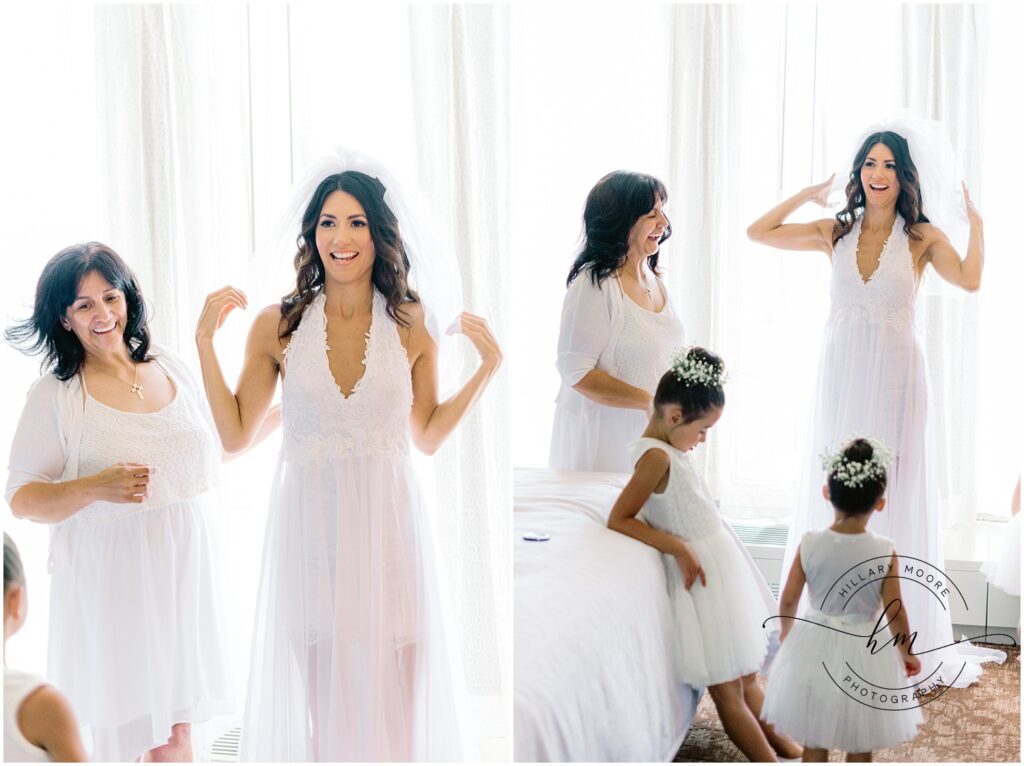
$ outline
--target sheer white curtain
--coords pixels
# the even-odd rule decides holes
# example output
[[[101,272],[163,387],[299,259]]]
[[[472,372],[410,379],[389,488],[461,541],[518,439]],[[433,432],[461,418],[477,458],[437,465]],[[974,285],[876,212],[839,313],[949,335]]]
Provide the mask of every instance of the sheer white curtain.
[[[23,255],[18,279],[4,281],[7,319],[23,316],[42,264],[63,245],[92,237],[110,243],[137,271],[153,309],[154,337],[194,360],[193,327],[206,293],[230,282],[249,292],[251,310],[230,319],[217,341],[229,377],[236,375],[252,314],[289,291],[293,252],[269,252],[263,246],[278,223],[293,182],[310,162],[339,143],[384,159],[405,182],[427,191],[442,230],[454,237],[467,309],[485,316],[500,340],[508,336],[509,297],[502,287],[508,276],[508,79],[507,10],[487,6],[315,5],[291,6],[111,5],[61,13],[54,29],[47,14],[24,11],[5,28],[4,72],[34,68],[27,82],[4,81],[4,103],[37,106],[46,128],[16,126],[2,144],[3,156],[15,160],[16,182],[5,186],[5,208],[17,222],[10,237]],[[507,543],[507,510],[510,501],[507,384],[501,373],[472,414],[436,456],[419,464],[433,504],[459,626],[470,691],[498,710],[508,690],[510,548]],[[225,551],[239,651],[231,660],[244,679],[269,488],[278,440],[274,439],[224,467]],[[22,379],[5,384],[4,434],[12,434],[24,392],[35,373],[32,363],[18,359]],[[452,383],[468,377],[477,355],[462,337],[451,340]],[[46,40],[52,49],[71,49],[77,66],[36,53]],[[39,598],[31,623],[36,636],[45,636],[45,606]],[[44,640],[35,644],[33,668],[42,668]],[[27,537],[40,538],[39,531],[21,523]],[[34,583],[45,583],[29,566]]]
[[[513,372],[515,419],[513,458],[517,465],[545,465],[557,378],[553,367],[560,305],[587,189],[604,173],[622,166],[654,173],[668,183],[673,236],[663,249],[668,283],[684,318],[687,339],[720,351],[733,371],[726,412],[705,452],[708,475],[726,513],[784,520],[790,512],[823,325],[828,311],[828,261],[819,254],[776,251],[747,242],[745,227],[773,204],[844,166],[862,129],[904,106],[946,122],[967,182],[985,220],[986,274],[981,292],[973,296],[942,287],[933,275],[921,290],[921,318],[929,360],[946,525],[970,528],[979,512],[1004,513],[1020,463],[1021,406],[1019,388],[1020,322],[1015,312],[1021,278],[1012,210],[1022,167],[1017,141],[1022,126],[1011,93],[1020,69],[1019,10],[995,6],[790,5],[600,6],[579,19],[576,9],[518,9],[513,21],[516,67],[513,83],[515,130],[513,285],[517,296]],[[795,216],[807,221],[830,213],[810,205]]]
[[[96,115],[92,10],[87,7],[40,8],[24,4],[0,8],[0,100],[5,118],[0,121],[0,160],[4,181],[0,186],[0,239],[4,244],[3,278],[0,282],[0,305],[5,326],[29,316],[37,278],[44,262],[68,243],[90,239],[103,239],[108,233],[99,221],[100,195],[96,193],[99,169],[96,153]],[[5,660],[11,667],[44,673],[48,625],[49,576],[46,571],[48,532],[42,525],[16,519],[5,508],[2,526],[18,544],[25,567],[30,606],[26,625],[7,643]],[[0,452],[6,460],[28,388],[39,375],[39,361],[19,354],[4,344],[0,357],[4,372],[1,385],[3,405],[0,409]]]

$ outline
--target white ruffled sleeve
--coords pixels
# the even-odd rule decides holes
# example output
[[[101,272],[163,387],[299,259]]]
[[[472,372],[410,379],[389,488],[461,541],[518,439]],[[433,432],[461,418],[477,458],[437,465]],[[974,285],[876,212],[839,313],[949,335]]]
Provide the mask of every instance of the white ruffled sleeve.
[[[61,403],[64,397],[63,384],[53,374],[46,374],[36,381],[30,389],[13,439],[8,466],[9,471],[5,494],[8,506],[17,491],[26,484],[38,482],[54,483],[61,480],[67,463],[68,449],[68,433],[61,412]]]
[[[589,372],[596,367],[602,353],[610,344],[614,321],[611,294],[614,289],[608,278],[601,286],[594,285],[587,270],[583,270],[570,286],[564,299],[557,350],[557,368],[563,382],[570,387],[575,385]]]

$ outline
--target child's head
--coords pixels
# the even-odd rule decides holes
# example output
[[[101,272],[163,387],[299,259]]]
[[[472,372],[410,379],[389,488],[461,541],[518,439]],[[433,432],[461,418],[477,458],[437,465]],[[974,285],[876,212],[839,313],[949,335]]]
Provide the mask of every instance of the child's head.
[[[27,605],[24,570],[17,547],[5,531],[4,536],[4,636],[5,640],[19,629],[24,622],[27,610]]]
[[[828,472],[826,497],[836,510],[848,516],[863,515],[884,507],[884,494],[887,483],[887,467],[890,457],[887,449],[878,442],[863,438],[855,438],[834,455],[825,457],[825,467]]]
[[[688,451],[705,440],[706,433],[720,418],[725,402],[723,386],[725,378],[723,361],[716,355],[702,348],[694,346],[681,352],[673,362],[671,369],[662,376],[655,393],[653,419],[661,422],[667,442],[681,451]]]

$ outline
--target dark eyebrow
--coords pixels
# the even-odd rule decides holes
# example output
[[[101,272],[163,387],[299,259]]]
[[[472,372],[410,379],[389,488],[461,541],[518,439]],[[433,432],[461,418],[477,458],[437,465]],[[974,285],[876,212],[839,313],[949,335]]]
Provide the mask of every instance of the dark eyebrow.
[[[104,290],[102,294],[105,294],[111,292],[119,292],[119,289],[115,287],[111,287]],[[90,296],[83,296],[79,295],[81,296],[76,296],[75,300],[76,302],[80,300],[86,300],[90,299]]]
[[[322,213],[320,218],[329,218],[336,221],[336,217],[332,214],[328,213]]]
[[[352,220],[358,218],[366,218],[365,214],[353,214],[348,216],[348,220]]]

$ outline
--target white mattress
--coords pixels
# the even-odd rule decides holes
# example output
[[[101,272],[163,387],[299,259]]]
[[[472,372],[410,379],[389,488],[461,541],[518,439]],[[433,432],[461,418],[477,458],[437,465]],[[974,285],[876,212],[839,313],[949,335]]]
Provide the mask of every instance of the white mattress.
[[[605,528],[607,515],[628,475],[517,468],[515,474],[514,753],[515,761],[670,761],[676,753],[695,714],[698,692],[678,679],[672,659],[671,620],[663,565],[656,549]],[[550,534],[549,542],[524,542],[527,531]]]

